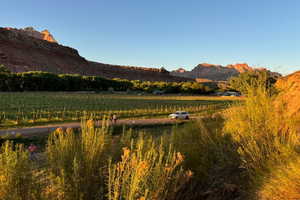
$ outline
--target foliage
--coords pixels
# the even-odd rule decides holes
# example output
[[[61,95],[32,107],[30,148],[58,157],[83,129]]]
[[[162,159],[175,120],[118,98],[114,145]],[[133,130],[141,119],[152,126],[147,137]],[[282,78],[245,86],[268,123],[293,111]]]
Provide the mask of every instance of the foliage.
[[[131,82],[133,85],[132,89],[134,90],[148,92],[153,92],[157,90],[163,91],[165,93],[180,93],[199,94],[207,94],[213,91],[212,89],[207,86],[204,86],[203,84],[196,82],[158,82],[142,81],[136,80]]]
[[[251,72],[247,72],[241,73],[238,77],[234,77],[229,80],[229,84],[231,89],[238,91],[245,95],[247,94],[249,86],[250,85],[253,87],[257,87],[262,84],[264,84],[264,86],[273,92],[275,92],[275,89],[273,85],[275,84],[276,80],[277,79],[272,76],[271,72],[265,71],[252,71],[254,72],[249,71]]]
[[[114,164],[109,163],[108,196],[108,200],[128,199],[126,200],[145,199],[157,200],[170,199],[174,199],[174,197],[179,190],[188,180],[193,174],[189,171],[185,173],[181,167],[183,160],[183,156],[178,152],[174,152],[170,146],[165,152],[162,141],[157,145],[151,138],[147,140],[140,138],[136,145],[131,144],[131,149],[127,148],[123,148],[123,154],[120,161],[118,163]]]
[[[46,151],[48,159],[49,172],[51,172],[50,181],[52,185],[47,186],[57,188],[57,190],[52,192],[47,193],[47,196],[56,199],[62,198],[67,200],[76,199],[99,199],[103,194],[101,189],[104,184],[102,168],[106,158],[104,154],[109,138],[109,130],[105,126],[101,129],[95,128],[94,121],[89,119],[87,122],[83,122],[81,134],[76,134],[70,129],[64,132],[63,130],[59,129],[54,132],[49,138]]]
[[[245,99],[245,102],[238,107],[230,109],[227,113],[224,131],[230,134],[238,147],[238,152],[243,163],[242,167],[246,169],[251,181],[249,184],[252,194],[256,194],[265,183],[270,174],[275,172],[276,168],[285,166],[299,156],[299,136],[297,132],[296,125],[293,119],[285,114],[285,110],[284,105],[275,107],[270,89],[266,88],[264,82],[255,82],[254,86],[247,86],[247,90],[248,98]]]
[[[123,196],[126,199],[169,199],[174,197],[183,184],[184,185],[191,176],[191,172],[182,170],[183,156],[178,152],[173,151],[171,147],[166,149],[162,142],[158,142],[152,138],[140,137],[137,139],[131,139],[131,146],[124,146],[123,153],[115,154],[111,152],[115,151],[111,145],[126,140],[127,136],[119,141],[110,139],[110,129],[104,121],[101,128],[96,128],[93,120],[83,121],[81,132],[77,133],[70,129],[64,130],[58,129],[49,137],[46,152],[47,161],[42,160],[40,156],[35,162],[29,161],[28,152],[20,145],[14,146],[8,142],[2,146],[2,150],[0,154],[0,195],[1,199],[15,200],[39,199],[48,200],[69,200],[118,199]],[[128,145],[126,142],[116,146]],[[118,157],[122,154],[121,158]]]
[[[181,128],[173,130],[171,141],[175,149],[185,155],[184,167],[190,169],[194,175],[192,181],[179,196],[178,199],[198,199],[206,193],[207,199],[233,199],[232,191],[227,191],[227,185],[233,185],[236,191],[240,186],[242,176],[245,183],[248,180],[243,175],[240,169],[241,161],[238,153],[237,152],[237,147],[231,136],[222,132],[223,119],[219,116],[215,117],[209,117],[190,124],[188,124]],[[209,191],[215,191],[212,193]]]
[[[291,200],[300,199],[300,167],[299,169],[300,163],[300,159],[296,158],[295,160],[291,160],[288,164],[274,167],[276,169],[272,170],[272,171],[268,177],[266,177],[258,193],[258,198],[262,200],[266,200],[270,199],[275,200],[281,200],[283,199],[287,200]]]
[[[70,74],[62,74],[58,75],[47,72],[34,71],[34,72],[13,73],[9,74],[5,73],[0,74],[0,91],[101,91],[106,90],[110,87],[112,87],[116,90],[124,89],[124,83],[112,80],[102,78],[95,76],[85,76]],[[126,87],[131,87],[127,82]]]
[[[32,92],[25,92],[21,93],[2,93],[0,100],[0,126],[7,127],[20,126],[63,121],[79,121],[84,116],[88,116],[93,115],[95,120],[102,119],[103,115],[108,115],[115,112],[119,118],[131,118],[165,116],[177,110],[185,110],[191,113],[204,113],[211,109],[216,107],[220,109],[224,108],[230,104],[234,99],[230,98],[225,98],[193,96],[161,96],[147,95],[143,96],[135,95],[121,95],[82,93]]]
[[[21,145],[14,146],[12,142],[7,142],[2,145],[0,155],[0,199],[11,200],[22,200],[33,199],[38,196],[36,192],[37,192],[33,173],[33,168],[29,159],[29,156],[27,152],[25,152],[24,147]]]
[[[59,75],[47,72],[33,71],[34,72],[12,73],[0,73],[0,91],[70,91],[106,91],[111,88],[116,91],[122,91],[133,90],[147,92],[151,93],[156,90],[160,90],[166,93],[181,93],[206,94],[212,92],[212,89],[200,83],[194,82],[157,82],[143,81],[133,80],[133,81],[122,79],[108,79],[102,78],[98,76],[83,76],[76,74],[59,74]]]

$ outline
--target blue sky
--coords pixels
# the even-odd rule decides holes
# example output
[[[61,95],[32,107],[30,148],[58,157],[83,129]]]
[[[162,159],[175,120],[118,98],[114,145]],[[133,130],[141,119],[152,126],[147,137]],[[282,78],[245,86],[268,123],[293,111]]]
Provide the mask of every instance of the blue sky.
[[[226,65],[233,63],[247,63],[254,66],[266,67],[286,74],[300,69],[300,1],[296,0],[187,0],[89,0],[82,1],[78,0],[53,0],[49,1],[27,0],[11,0],[1,2],[0,26],[22,28],[30,25],[39,30],[48,29],[61,44],[79,49],[80,54],[90,60],[106,63],[128,65],[154,67],[164,67],[170,70],[180,67],[191,69],[199,63],[209,63]]]

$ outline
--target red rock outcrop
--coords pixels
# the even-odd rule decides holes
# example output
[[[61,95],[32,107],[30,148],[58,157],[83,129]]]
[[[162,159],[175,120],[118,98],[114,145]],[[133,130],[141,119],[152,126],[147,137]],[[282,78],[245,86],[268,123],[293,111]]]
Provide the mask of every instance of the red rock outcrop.
[[[275,102],[276,102],[277,105],[281,105],[286,106],[285,111],[286,111],[288,115],[296,115],[300,116],[300,71],[294,73],[284,77],[280,79],[276,82],[276,86],[280,91],[280,93]]]
[[[124,66],[106,64],[87,61],[85,58],[81,57],[76,49],[60,45],[56,43],[53,37],[48,31],[43,31],[42,34],[37,33],[30,28],[22,29],[0,28],[0,64],[4,64],[6,66],[13,72],[38,71],[45,71],[59,74],[63,73],[87,75],[96,75],[108,78],[119,78],[133,80],[162,81],[190,81],[194,79],[171,76],[169,72],[164,69]]]
[[[228,65],[226,66],[210,64],[206,63],[204,63],[197,65],[192,71],[188,71],[182,70],[182,68],[179,70],[172,71],[171,74],[175,76],[190,78],[197,79],[207,79],[215,81],[225,81],[231,78],[231,77],[239,75],[241,73],[245,72],[258,70],[259,71],[265,70],[268,71],[267,69],[263,68],[253,68],[249,66],[245,63],[241,64]],[[271,72],[273,75],[277,77],[281,75],[280,74]]]
[[[36,38],[36,39],[45,40],[49,42],[56,43],[58,43],[57,42],[48,30],[43,30],[45,31],[40,32],[36,30],[32,27],[27,27],[23,29],[18,29],[7,27],[4,29],[9,30],[17,34],[21,34]]]

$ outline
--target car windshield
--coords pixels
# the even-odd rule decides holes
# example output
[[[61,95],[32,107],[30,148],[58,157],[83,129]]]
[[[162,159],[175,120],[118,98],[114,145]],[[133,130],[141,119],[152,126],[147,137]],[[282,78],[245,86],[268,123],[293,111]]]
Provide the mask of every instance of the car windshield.
[[[176,112],[175,114],[182,114],[180,112]]]

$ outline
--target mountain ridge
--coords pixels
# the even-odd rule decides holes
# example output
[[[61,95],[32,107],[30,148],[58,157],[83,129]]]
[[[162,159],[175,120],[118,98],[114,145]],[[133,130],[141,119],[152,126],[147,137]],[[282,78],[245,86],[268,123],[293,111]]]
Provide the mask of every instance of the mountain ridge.
[[[226,81],[232,77],[237,76],[241,73],[252,71],[267,71],[271,72],[274,76],[279,77],[282,75],[281,74],[274,72],[272,72],[265,68],[255,68],[251,67],[246,63],[228,64],[230,65],[225,66],[213,64],[206,63],[202,63],[200,64],[199,64],[190,71],[188,71],[182,68],[180,68],[171,72],[172,75],[175,76],[190,78],[197,79],[207,79],[215,81]]]
[[[59,74],[63,73],[87,75],[94,75],[101,76],[105,78],[118,78],[132,80],[155,81],[173,81],[177,82],[182,81],[195,81],[195,79],[207,79],[215,81],[221,81],[228,80],[230,77],[235,76],[242,72],[255,70],[245,63],[225,66],[206,63],[198,64],[193,70],[189,71],[182,68],[170,72],[163,68],[156,68],[140,67],[108,64],[97,62],[89,61],[82,57],[76,49],[59,44],[50,32],[51,31],[45,30],[40,32],[31,27],[23,28],[25,29],[7,28],[0,28],[0,64],[4,64],[6,66],[13,72],[40,71],[45,71]]]
[[[0,27],[0,64],[3,64],[13,72],[40,71],[44,71],[59,74],[66,73],[73,74],[90,75],[101,76],[105,78],[118,78],[132,80],[157,81],[173,81],[177,82],[182,81],[193,81],[193,79],[181,77],[172,76],[168,71],[164,69],[140,67],[136,67],[117,65],[113,65],[89,61],[82,57],[76,49],[58,44],[57,42],[50,42],[43,37],[38,36],[34,37],[30,34],[24,33],[23,29],[3,28]],[[51,36],[50,31],[44,31],[50,34],[46,34]]]

